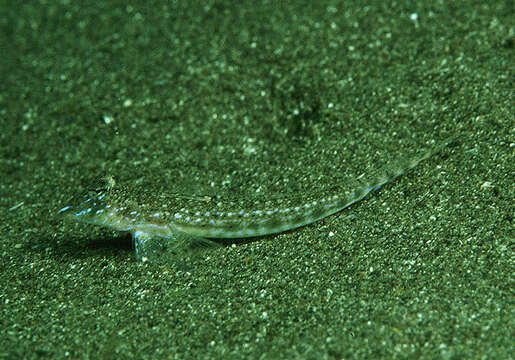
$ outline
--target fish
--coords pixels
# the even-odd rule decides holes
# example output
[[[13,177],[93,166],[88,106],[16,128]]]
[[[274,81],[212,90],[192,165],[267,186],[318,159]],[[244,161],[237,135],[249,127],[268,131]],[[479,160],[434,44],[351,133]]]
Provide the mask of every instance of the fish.
[[[350,183],[347,190],[334,191],[323,194],[315,193],[294,197],[272,196],[259,199],[226,199],[209,196],[191,196],[172,193],[146,194],[144,190],[127,190],[117,186],[113,176],[106,177],[105,185],[87,192],[77,204],[66,206],[59,210],[58,214],[72,220],[131,233],[137,259],[144,262],[160,260],[170,250],[182,248],[186,245],[193,247],[211,247],[222,246],[215,239],[232,239],[255,238],[290,231],[313,223],[340,212],[364,198],[370,193],[393,181],[425,160],[436,154],[453,142],[451,138],[417,156],[407,159],[402,159],[375,172],[371,175],[361,177]]]

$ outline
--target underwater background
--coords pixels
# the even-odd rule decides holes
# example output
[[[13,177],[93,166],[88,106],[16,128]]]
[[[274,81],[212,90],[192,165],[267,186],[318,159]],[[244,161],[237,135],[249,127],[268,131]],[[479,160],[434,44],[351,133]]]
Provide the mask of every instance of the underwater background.
[[[0,0],[0,49],[0,241],[0,358],[399,358],[512,358],[514,321],[513,284],[515,105],[514,99],[515,15],[512,1],[481,2],[369,1],[187,1],[28,1],[21,4]],[[454,144],[337,215],[297,230],[247,241],[224,241],[221,247],[203,250],[197,257],[157,264],[136,261],[129,234],[86,224],[63,221],[57,211],[103,185],[123,190],[123,198],[144,210],[146,201],[156,207],[171,206],[161,198],[190,197],[259,203],[278,197],[301,199],[341,189],[354,180],[436,145],[452,136]]]

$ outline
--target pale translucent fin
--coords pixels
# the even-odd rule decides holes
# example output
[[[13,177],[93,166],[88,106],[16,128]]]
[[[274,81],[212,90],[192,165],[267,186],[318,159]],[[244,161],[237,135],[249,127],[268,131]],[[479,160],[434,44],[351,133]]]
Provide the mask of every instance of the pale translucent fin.
[[[170,236],[164,237],[160,237],[140,231],[133,232],[133,242],[136,258],[141,261],[146,262],[155,262],[184,261],[188,258],[199,256],[202,252],[202,248],[210,248],[223,246],[221,244],[204,238],[194,236],[175,230],[170,230]]]

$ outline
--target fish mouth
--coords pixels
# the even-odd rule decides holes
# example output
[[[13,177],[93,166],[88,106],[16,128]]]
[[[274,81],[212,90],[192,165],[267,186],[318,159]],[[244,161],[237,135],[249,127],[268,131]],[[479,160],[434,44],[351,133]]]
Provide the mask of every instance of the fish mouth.
[[[88,223],[97,224],[99,221],[99,215],[103,210],[106,206],[103,200],[105,194],[101,192],[99,193],[94,193],[90,192],[82,197],[81,201],[76,202],[78,205],[68,205],[64,207],[57,211],[57,216],[81,222]]]
[[[66,206],[64,207],[57,212],[57,216],[58,214],[59,216],[69,214],[69,210],[73,209],[72,208],[72,206]]]

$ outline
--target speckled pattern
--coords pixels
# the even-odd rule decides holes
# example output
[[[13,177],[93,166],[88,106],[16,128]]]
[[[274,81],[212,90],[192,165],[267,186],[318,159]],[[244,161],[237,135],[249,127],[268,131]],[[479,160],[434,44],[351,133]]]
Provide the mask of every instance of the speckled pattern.
[[[320,197],[312,196],[301,198],[277,198],[254,204],[247,204],[243,201],[226,201],[208,198],[202,199],[183,197],[163,196],[161,204],[139,204],[129,199],[123,199],[121,193],[108,184],[107,189],[93,192],[85,196],[85,200],[77,206],[67,206],[59,211],[74,220],[113,228],[120,231],[130,231],[133,235],[135,248],[139,259],[147,260],[152,257],[145,250],[152,240],[159,242],[163,239],[176,239],[179,233],[186,234],[192,237],[211,238],[242,238],[263,236],[286,231],[310,224],[342,210],[365,197],[369,193],[400,176],[449,144],[449,139],[435,148],[414,159],[411,159],[378,171],[377,175],[363,180],[349,191],[325,195]]]

